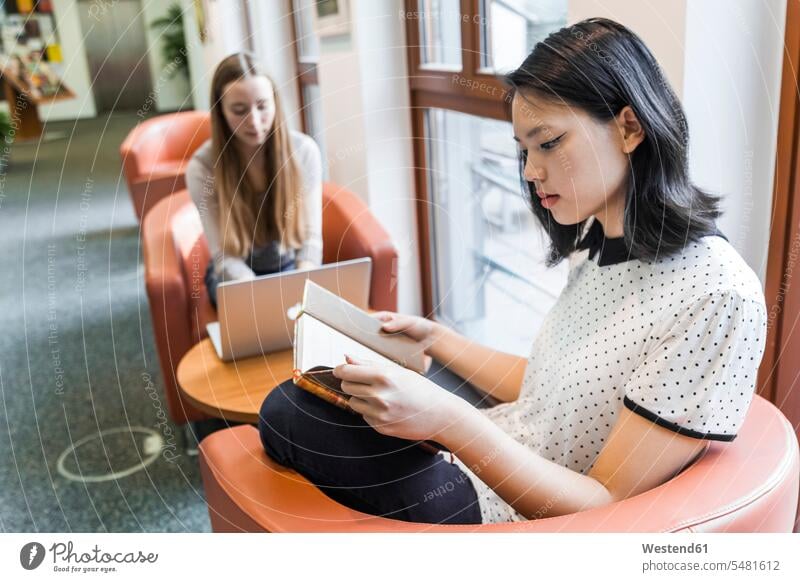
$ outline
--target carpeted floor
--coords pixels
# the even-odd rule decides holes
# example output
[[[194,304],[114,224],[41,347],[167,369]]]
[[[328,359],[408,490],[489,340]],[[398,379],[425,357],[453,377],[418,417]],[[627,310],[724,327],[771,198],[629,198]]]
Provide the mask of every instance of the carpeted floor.
[[[48,131],[66,132],[67,138],[40,144],[13,144],[9,165],[0,184],[0,449],[0,532],[151,532],[210,531],[196,456],[187,456],[175,426],[164,422],[165,409],[141,267],[138,227],[121,173],[118,148],[128,131],[138,122],[136,115],[120,115],[49,125]]]

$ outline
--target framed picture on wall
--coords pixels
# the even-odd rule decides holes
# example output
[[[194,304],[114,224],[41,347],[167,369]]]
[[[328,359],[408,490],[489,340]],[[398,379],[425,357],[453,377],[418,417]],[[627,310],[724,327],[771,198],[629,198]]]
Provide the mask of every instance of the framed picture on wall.
[[[313,7],[314,29],[318,37],[327,37],[348,34],[350,29],[349,0],[317,0],[312,3]]]

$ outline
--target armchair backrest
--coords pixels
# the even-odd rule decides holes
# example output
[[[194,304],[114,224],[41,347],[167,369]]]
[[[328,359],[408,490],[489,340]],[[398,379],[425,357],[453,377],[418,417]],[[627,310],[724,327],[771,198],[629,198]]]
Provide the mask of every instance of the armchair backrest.
[[[370,297],[369,302],[371,309],[397,311],[397,279],[398,257],[396,248],[385,230],[372,214],[366,204],[353,192],[332,183],[323,183],[323,263],[328,263],[370,256],[372,260],[372,271]]]
[[[149,174],[162,163],[189,160],[196,150],[211,137],[210,120],[208,112],[202,111],[188,111],[158,116],[143,122],[134,128],[126,138],[120,148],[120,153],[123,163],[123,170],[130,189],[131,183]]]
[[[186,168],[195,151],[211,136],[209,113],[200,111],[189,111],[159,116],[148,120],[135,127],[126,138],[120,148],[122,167],[132,204],[137,217],[141,221],[146,215],[160,200],[186,187],[185,180]]]

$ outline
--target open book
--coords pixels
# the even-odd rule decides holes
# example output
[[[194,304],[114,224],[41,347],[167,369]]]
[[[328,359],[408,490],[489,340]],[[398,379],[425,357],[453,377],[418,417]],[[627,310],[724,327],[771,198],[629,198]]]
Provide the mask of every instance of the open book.
[[[341,390],[341,380],[333,375],[333,368],[345,362],[345,354],[380,364],[405,367],[421,374],[426,373],[424,349],[420,343],[402,334],[389,334],[381,330],[381,321],[310,280],[306,280],[300,312],[295,322],[293,383],[299,387],[339,407],[355,413],[348,403],[350,395]],[[429,446],[421,443],[426,450],[438,449],[437,445],[426,440]]]

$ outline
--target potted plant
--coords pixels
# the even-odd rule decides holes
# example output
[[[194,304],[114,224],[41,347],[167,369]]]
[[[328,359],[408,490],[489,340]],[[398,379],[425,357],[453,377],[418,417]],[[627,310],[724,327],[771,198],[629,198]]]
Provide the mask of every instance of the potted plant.
[[[186,42],[183,25],[183,12],[180,4],[174,3],[168,9],[166,14],[150,23],[151,28],[160,30],[162,39],[161,54],[164,61],[164,70],[168,72],[167,76],[171,79],[180,73],[189,81],[189,73]]]
[[[0,173],[4,172],[7,164],[10,151],[10,145],[13,141],[14,136],[14,132],[8,112],[0,111]]]

